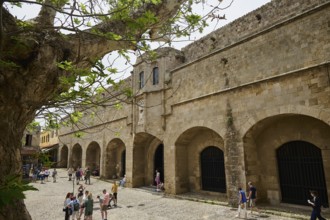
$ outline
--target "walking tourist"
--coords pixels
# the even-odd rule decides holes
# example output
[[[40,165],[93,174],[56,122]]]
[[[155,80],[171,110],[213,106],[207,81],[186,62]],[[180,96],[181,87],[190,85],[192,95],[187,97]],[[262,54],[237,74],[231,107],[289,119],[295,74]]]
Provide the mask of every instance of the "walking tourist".
[[[76,178],[76,182],[78,186],[79,184],[79,182],[81,178],[81,172],[79,167],[78,167],[75,173]]]
[[[46,180],[48,182],[49,181],[48,178],[50,173],[47,167],[44,172],[44,176],[45,178],[44,177],[46,183]]]
[[[311,191],[312,200],[308,200],[308,203],[311,205],[313,209],[311,215],[311,220],[316,220],[318,218],[320,220],[324,220],[326,219],[321,216],[321,202],[317,191]]]
[[[92,193],[89,193],[87,197],[87,199],[84,204],[85,210],[85,220],[92,220],[93,210],[93,202]]]
[[[126,182],[126,175],[123,175],[125,176],[121,179],[123,180],[120,180],[119,185],[122,187],[124,187]]]
[[[103,197],[104,195],[101,207],[101,212],[102,220],[107,220],[107,211],[110,198],[109,193],[106,192],[106,189],[104,189],[103,192]]]
[[[79,203],[83,205],[80,206],[80,211],[79,218],[78,218],[79,220],[84,212],[86,206],[86,204],[85,204],[88,198],[89,192],[87,189],[83,195],[82,202],[83,203]],[[86,218],[86,214],[85,215]],[[85,212],[86,213],[86,210]]]
[[[87,169],[85,171],[85,175],[84,180],[85,178],[85,184],[87,184],[87,181],[90,186],[90,180],[91,172],[88,166]]]
[[[251,181],[249,183],[248,181],[249,190],[249,194],[248,196],[250,208],[250,213],[252,214],[254,210],[258,212],[259,212],[258,208],[256,206],[257,194],[257,190],[255,186],[254,187]]]
[[[53,183],[55,183],[56,182],[57,172],[56,168],[55,167],[52,173]]]
[[[73,169],[71,166],[68,170],[69,181],[73,180],[72,179]]]
[[[113,185],[111,190],[113,195],[114,206],[116,207],[117,205],[117,198],[118,190],[118,186],[116,182],[116,180]]]
[[[241,187],[238,188],[239,194],[238,211],[238,213],[236,217],[240,218],[241,214],[241,210],[244,209],[244,218],[247,219],[247,211],[246,206],[247,200],[245,192]]]
[[[160,173],[157,169],[156,171],[156,175],[155,179],[156,185],[156,190],[157,192],[161,191],[159,187],[160,187],[160,182],[161,184],[160,177]]]
[[[44,183],[45,174],[44,169],[42,169],[39,174],[40,180],[41,180],[41,184],[45,184]]]
[[[69,209],[70,207],[71,211],[72,220],[78,219],[79,218],[79,214],[80,206],[79,202],[74,195],[73,197],[72,195],[71,200],[69,204]]]

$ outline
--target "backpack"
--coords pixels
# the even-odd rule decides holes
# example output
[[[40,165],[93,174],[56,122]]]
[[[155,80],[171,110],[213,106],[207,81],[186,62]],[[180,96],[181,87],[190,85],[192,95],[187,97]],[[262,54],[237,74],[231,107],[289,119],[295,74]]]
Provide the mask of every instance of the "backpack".
[[[74,204],[73,205],[74,211],[78,211],[80,207],[80,204],[75,200]]]

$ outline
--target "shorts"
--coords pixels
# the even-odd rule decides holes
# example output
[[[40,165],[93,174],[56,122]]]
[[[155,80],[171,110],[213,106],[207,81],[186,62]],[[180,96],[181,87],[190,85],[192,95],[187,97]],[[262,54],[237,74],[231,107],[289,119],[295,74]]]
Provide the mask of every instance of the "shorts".
[[[116,201],[117,199],[117,193],[113,193],[113,196]]]
[[[249,204],[250,207],[255,207],[256,205],[256,199],[250,199]]]
[[[108,205],[102,205],[101,210],[102,211],[107,211],[108,209]]]

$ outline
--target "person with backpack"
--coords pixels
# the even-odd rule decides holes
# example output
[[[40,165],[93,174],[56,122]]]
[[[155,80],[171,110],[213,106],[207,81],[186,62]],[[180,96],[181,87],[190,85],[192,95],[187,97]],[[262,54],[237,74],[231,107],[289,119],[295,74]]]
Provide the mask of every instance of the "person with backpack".
[[[79,167],[78,167],[75,173],[76,177],[76,184],[79,185],[79,182],[81,178],[81,173]]]
[[[79,218],[79,214],[80,206],[79,202],[75,196],[74,195],[71,199],[71,203],[70,201],[69,206],[71,208],[72,214],[72,220],[78,219]]]

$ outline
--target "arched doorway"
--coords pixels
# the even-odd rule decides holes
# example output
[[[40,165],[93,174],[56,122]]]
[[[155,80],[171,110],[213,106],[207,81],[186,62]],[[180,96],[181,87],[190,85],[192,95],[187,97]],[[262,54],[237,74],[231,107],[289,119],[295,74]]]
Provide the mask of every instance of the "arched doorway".
[[[160,179],[164,184],[164,146],[163,144],[159,144],[157,148],[154,155],[154,170],[158,170],[160,173]]]
[[[100,175],[100,147],[98,143],[97,142],[93,142],[88,145],[86,152],[86,167],[89,167],[93,174],[94,175]]]
[[[191,191],[205,191],[226,192],[226,183],[220,182],[221,180],[226,182],[226,178],[215,180],[215,178],[219,175],[211,172],[220,172],[221,178],[228,172],[225,172],[224,159],[224,141],[220,135],[212,129],[205,127],[192,127],[181,134],[175,142],[175,148],[176,186],[176,193],[183,193]],[[215,168],[209,167],[219,163],[222,159],[222,165]],[[209,164],[210,160],[211,158],[212,164]],[[206,169],[213,169],[211,171]]]
[[[304,141],[292,141],[282,145],[276,152],[277,158],[282,202],[303,205],[309,205],[305,202],[310,198],[309,190],[316,190],[319,194],[321,201],[328,206],[328,201],[326,183],[324,173],[323,163],[321,151],[319,148],[308,142]]]
[[[111,140],[108,145],[106,149],[105,157],[104,162],[104,176],[107,178],[111,179],[115,179],[121,177],[123,177],[123,173],[125,173],[125,165],[121,164],[124,162],[122,156],[126,157],[126,153],[122,154],[125,150],[125,146],[124,142],[120,139],[118,138],[114,138],[116,139]]]
[[[201,165],[201,169],[202,187],[201,185],[202,190],[218,192],[226,193],[226,183],[225,172],[224,159],[224,155],[223,151],[216,147],[212,146],[206,148],[201,152],[200,157]]]
[[[325,172],[330,166],[328,151],[326,147],[330,141],[330,126],[319,119],[304,115],[292,114],[282,114],[266,118],[261,120],[250,128],[246,133],[243,139],[244,148],[245,164],[246,180],[251,181],[257,186],[258,192],[258,200],[275,204],[279,204],[282,202],[297,204],[307,205],[306,201],[301,201],[310,192],[308,188],[314,186],[310,184],[315,179],[310,175],[305,175],[306,180],[300,179],[304,177],[297,176],[301,172],[305,173],[307,169],[311,169],[315,166],[314,162],[307,166],[303,165],[297,165],[297,162],[292,154],[302,157],[307,154],[315,155],[309,150],[318,148],[319,154],[319,163],[322,163]],[[294,175],[290,173],[290,177],[294,178],[300,183],[292,181],[291,183],[295,189],[300,187],[300,192],[295,192],[282,187],[287,184],[287,179],[282,179],[289,174],[282,173],[286,171],[289,172],[291,168],[295,170]],[[282,147],[289,143],[299,146],[296,153],[290,153],[289,158],[282,156]],[[326,172],[322,175],[324,176],[326,188],[330,188],[329,172]],[[278,165],[285,163],[281,160],[287,160],[285,167]],[[329,199],[330,194],[328,191],[325,195]],[[290,147],[287,149],[295,149],[295,147]],[[304,187],[306,192],[301,192]],[[287,194],[289,193],[297,193],[294,195]],[[314,147],[308,147],[311,143]],[[299,152],[302,150],[307,152]],[[300,182],[305,181],[305,183]]]
[[[68,147],[65,145],[64,145],[61,150],[60,160],[59,167],[63,168],[67,168],[68,166]]]
[[[154,183],[155,175],[155,153],[157,149],[162,143],[160,139],[148,133],[141,132],[136,134],[134,139],[133,148],[133,172],[132,183],[133,187],[149,186]],[[164,172],[163,173],[164,176]]]
[[[75,168],[83,166],[82,165],[82,148],[79,144],[75,144],[72,149],[71,162],[71,167]]]

